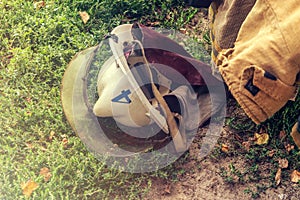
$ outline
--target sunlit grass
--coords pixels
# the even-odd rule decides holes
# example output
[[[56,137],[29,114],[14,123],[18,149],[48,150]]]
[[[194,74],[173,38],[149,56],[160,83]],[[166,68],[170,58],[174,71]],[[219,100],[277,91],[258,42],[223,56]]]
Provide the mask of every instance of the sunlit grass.
[[[60,86],[62,77],[68,63],[77,52],[95,45],[110,31],[119,24],[137,21],[145,24],[178,29],[185,26],[198,10],[183,8],[183,1],[171,0],[134,0],[116,1],[104,0],[100,2],[96,1],[61,1],[57,0],[45,1],[45,5],[39,8],[35,6],[34,1],[16,0],[0,1],[0,151],[0,199],[26,199],[22,193],[21,184],[31,179],[40,185],[30,196],[35,199],[139,199],[151,186],[151,177],[170,178],[176,179],[176,174],[182,171],[176,171],[176,167],[170,166],[165,169],[149,174],[130,174],[107,168],[104,163],[96,159],[85,147],[77,136],[71,129],[64,116],[60,101]],[[243,155],[249,164],[249,176],[252,181],[262,180],[255,176],[258,172],[256,167],[265,162],[269,162],[277,168],[276,158],[286,157],[290,163],[290,169],[300,169],[299,154],[296,149],[289,153],[285,151],[284,145],[277,137],[278,131],[283,130],[289,132],[299,112],[299,97],[296,103],[291,103],[284,109],[263,125],[267,130],[271,137],[270,145],[256,146],[249,152],[242,151],[238,143],[236,150],[229,156]],[[247,117],[242,121],[232,115],[227,124],[241,132],[250,133],[261,127],[254,126]],[[222,172],[223,178],[229,182],[235,180],[230,176],[237,176],[245,182],[247,177],[242,178],[238,169],[231,165],[231,172]],[[49,168],[51,176],[48,182],[39,174],[42,167]],[[90,19],[85,25],[80,18],[79,11],[85,11],[90,15]],[[273,183],[274,169],[268,176],[270,184],[266,187],[275,187]],[[267,156],[266,152],[273,149],[278,151],[272,159]],[[218,157],[228,156],[216,149]],[[292,144],[291,138],[287,136],[286,141]],[[288,174],[284,174],[284,180],[288,180]]]
[[[21,199],[26,197],[22,194],[21,184],[31,179],[40,185],[31,195],[34,199],[107,199],[115,198],[132,199],[139,197],[150,188],[151,182],[147,174],[136,174],[124,173],[108,168],[90,153],[71,129],[64,116],[60,101],[60,89],[61,79],[69,61],[79,51],[97,44],[106,34],[119,24],[137,21],[148,23],[158,21],[166,27],[179,27],[188,21],[194,12],[189,10],[182,12],[182,4],[178,1],[100,1],[47,1],[40,6],[33,1],[13,0],[15,1],[0,1],[0,91],[0,167],[0,199]],[[51,177],[47,183],[39,173],[44,166],[50,169]],[[90,16],[90,20],[84,25],[79,15],[79,11],[86,11]],[[163,21],[167,15],[176,16],[176,20]],[[165,174],[169,172],[156,172],[157,176]]]

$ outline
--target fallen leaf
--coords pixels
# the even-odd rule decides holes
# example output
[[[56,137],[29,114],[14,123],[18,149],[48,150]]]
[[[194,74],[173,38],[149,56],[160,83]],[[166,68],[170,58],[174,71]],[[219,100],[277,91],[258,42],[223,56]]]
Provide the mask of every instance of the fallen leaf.
[[[67,138],[63,138],[62,143],[64,148],[66,148],[68,144],[68,139]]]
[[[180,28],[179,32],[180,30],[180,33],[184,34],[188,33],[187,32],[186,28]]]
[[[285,159],[278,159],[279,167],[282,168],[287,168],[288,166],[288,160],[284,158]]]
[[[44,1],[38,1],[40,2],[35,2],[34,4],[34,8],[37,9],[38,9],[42,8],[46,6],[46,2]]]
[[[228,153],[229,152],[229,148],[228,145],[224,144],[222,144],[221,147],[221,151],[225,153]]]
[[[88,23],[87,22],[90,18],[89,14],[87,12],[83,11],[84,12],[79,11],[79,14],[84,24]]]
[[[55,133],[56,132],[52,131],[50,133],[49,139],[51,142],[53,138],[55,134]]]
[[[171,194],[171,185],[169,184],[167,184],[164,190],[165,193],[167,194]]]
[[[291,181],[295,183],[298,183],[300,180],[300,172],[296,170],[294,170],[291,174]]]
[[[255,133],[254,136],[256,140],[255,139],[255,144],[260,145],[267,144],[269,140],[269,135],[267,133],[263,133],[259,134],[260,133]]]
[[[245,141],[247,142],[243,142],[242,144],[247,151],[249,151],[251,146],[251,142],[249,141]]]
[[[48,182],[52,175],[51,174],[49,168],[45,167],[44,167],[40,169],[40,173],[38,173],[44,177],[44,181]]]
[[[29,104],[32,100],[31,99],[31,97],[26,97],[26,100]]]
[[[286,150],[289,152],[294,149],[294,145],[291,145],[287,143],[284,145]]]
[[[275,153],[275,150],[272,150],[268,152],[268,156],[271,157],[273,157]]]
[[[286,133],[283,129],[281,132],[280,130],[279,136],[280,140],[281,140],[286,137]]]
[[[24,144],[28,147],[26,148],[33,149],[34,148],[33,144],[28,142],[27,142]]]
[[[282,172],[281,168],[278,168],[277,172],[275,176],[276,187],[277,186],[280,184],[281,180],[281,172]]]
[[[44,167],[40,169],[40,175],[43,175],[49,173],[50,170],[48,169],[50,168]]]
[[[160,22],[158,21],[154,21],[156,22],[151,22],[151,26],[155,26],[160,25]]]
[[[38,188],[38,184],[30,179],[30,181],[29,179],[26,183],[22,183],[21,186],[23,193],[26,197],[30,197],[30,196],[34,190],[36,190]]]

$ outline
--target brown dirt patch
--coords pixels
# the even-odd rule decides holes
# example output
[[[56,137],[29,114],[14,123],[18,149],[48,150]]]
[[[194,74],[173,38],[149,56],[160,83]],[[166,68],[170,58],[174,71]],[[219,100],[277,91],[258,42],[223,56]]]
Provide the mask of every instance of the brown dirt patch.
[[[207,127],[202,127],[190,146],[188,158],[183,163],[179,162],[175,164],[176,168],[185,170],[183,174],[177,176],[178,180],[174,182],[164,179],[157,178],[152,180],[153,181],[152,186],[149,192],[143,199],[148,200],[156,199],[167,200],[217,200],[246,199],[253,199],[252,194],[245,191],[249,190],[256,191],[257,184],[264,184],[264,182],[270,181],[270,168],[273,166],[268,163],[259,164],[260,175],[261,179],[257,182],[249,181],[249,179],[246,175],[244,176],[245,180],[240,182],[238,176],[232,176],[233,179],[229,183],[222,175],[222,170],[230,171],[229,167],[230,163],[243,174],[247,169],[247,159],[241,154],[242,149],[234,150],[238,152],[226,156],[216,157],[215,158],[213,150],[205,159],[199,157],[199,148],[200,150],[203,135],[206,131]],[[298,186],[287,181],[282,183],[276,188],[271,188],[261,191],[257,197],[259,199],[286,200],[290,199],[293,200],[300,199],[300,191]],[[243,142],[237,139],[241,139],[238,133],[226,126],[224,126],[223,131],[214,149],[220,148],[220,144],[226,143],[230,149],[234,149],[235,142]],[[244,117],[246,117],[242,109],[237,107],[234,102],[230,101],[227,110],[229,116],[234,115],[239,119],[250,120]]]

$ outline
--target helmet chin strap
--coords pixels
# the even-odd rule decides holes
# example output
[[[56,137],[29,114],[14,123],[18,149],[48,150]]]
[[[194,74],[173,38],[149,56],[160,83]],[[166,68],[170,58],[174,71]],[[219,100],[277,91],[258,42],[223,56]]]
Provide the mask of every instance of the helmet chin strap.
[[[130,68],[134,67],[137,63],[144,63],[148,72],[152,90],[155,98],[157,101],[161,106],[166,117],[166,120],[168,125],[169,131],[173,140],[175,148],[177,152],[181,152],[185,151],[187,147],[185,133],[180,133],[174,117],[177,117],[178,114],[172,113],[167,103],[157,88],[154,83],[152,74],[149,63],[147,61],[142,43],[138,40],[131,41],[139,46],[138,51],[136,51],[136,52],[141,55],[133,55],[129,56],[127,61],[130,66]]]

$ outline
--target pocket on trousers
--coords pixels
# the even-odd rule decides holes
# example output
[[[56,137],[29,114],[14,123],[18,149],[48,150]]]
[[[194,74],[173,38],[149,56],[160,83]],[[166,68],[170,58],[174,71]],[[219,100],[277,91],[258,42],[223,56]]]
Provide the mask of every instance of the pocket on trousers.
[[[274,75],[255,65],[252,65],[245,69],[244,69],[241,77],[240,92],[254,101],[269,114],[273,113],[275,110],[271,109],[273,108],[275,109],[284,105],[289,99],[295,95],[296,90],[295,86],[288,85],[283,82]]]

